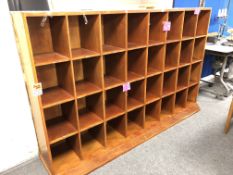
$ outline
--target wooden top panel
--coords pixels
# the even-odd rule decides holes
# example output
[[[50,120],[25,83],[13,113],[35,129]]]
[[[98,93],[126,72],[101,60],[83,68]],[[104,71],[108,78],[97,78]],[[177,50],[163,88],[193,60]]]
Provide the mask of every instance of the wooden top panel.
[[[11,12],[14,13],[23,13],[26,17],[29,16],[58,16],[75,15],[81,15],[86,14],[84,15],[108,14],[133,13],[141,13],[158,12],[162,12],[179,11],[191,11],[197,9],[195,8],[172,8],[170,9],[146,9],[128,10],[115,10],[91,11],[93,10],[88,11],[84,10],[86,11],[69,12],[57,11],[49,12],[51,11],[31,11]],[[206,8],[202,7],[204,8],[198,8],[201,10],[211,10],[211,8]]]

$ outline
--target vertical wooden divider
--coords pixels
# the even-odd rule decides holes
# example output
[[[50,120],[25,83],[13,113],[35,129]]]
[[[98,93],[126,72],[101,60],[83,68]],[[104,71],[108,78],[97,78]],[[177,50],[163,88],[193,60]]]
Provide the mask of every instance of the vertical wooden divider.
[[[147,47],[146,48],[145,65],[144,80],[144,98],[143,102],[144,100],[143,115],[143,128],[147,127],[146,126],[146,94],[147,78],[148,58],[149,52],[148,54],[149,50],[149,38],[150,22],[150,18],[151,14],[149,11],[147,14],[147,24],[146,22],[147,27],[145,28],[147,28],[146,32],[147,30],[146,38],[147,36],[146,43]]]
[[[101,33],[99,34],[100,38],[100,42],[99,40],[101,59],[101,73],[102,73],[101,77],[102,81],[101,80],[102,88],[102,92],[100,93],[104,94],[102,96],[103,103],[101,104],[103,104],[102,109],[103,107],[103,113],[104,117],[103,122],[104,122],[103,124],[103,128],[102,135],[98,137],[103,137],[102,140],[104,146],[107,146],[107,133],[106,116],[106,94],[104,80],[104,66],[103,49],[104,29],[101,27],[103,26],[102,23],[102,15],[100,12],[98,15],[99,20],[97,21],[99,21],[98,26],[99,30],[97,30]]]
[[[78,111],[78,106],[76,90],[75,81],[75,77],[74,77],[75,75],[74,70],[72,50],[71,43],[70,35],[69,24],[68,15],[65,16],[66,22],[66,24],[68,40],[69,56],[71,65],[72,79],[73,83],[72,83],[73,85],[75,101],[75,110],[77,121],[76,119],[78,129],[78,133],[75,139],[73,148],[77,155],[79,155],[80,158],[83,159],[81,144],[81,139],[79,131],[80,131],[80,127]]]
[[[128,13],[125,12],[125,21],[124,19],[125,23],[125,48],[126,52],[125,50],[124,64],[125,63],[124,69],[125,67],[124,73],[125,71],[125,84],[128,80],[127,79],[128,75],[127,77],[128,69],[127,71],[128,67],[128,60],[127,62],[128,58]],[[128,91],[124,92],[125,96],[125,109],[124,122],[126,129],[125,137],[126,136],[127,138],[128,134],[128,116],[127,111],[128,105],[127,107],[128,101],[127,103],[128,92],[126,92]],[[122,89],[123,91],[123,86]]]

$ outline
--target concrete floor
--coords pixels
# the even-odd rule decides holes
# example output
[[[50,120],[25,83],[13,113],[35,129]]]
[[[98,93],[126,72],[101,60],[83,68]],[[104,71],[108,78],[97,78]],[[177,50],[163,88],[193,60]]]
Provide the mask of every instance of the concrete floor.
[[[154,175],[233,175],[233,127],[227,135],[223,133],[226,117],[231,98],[230,97],[222,101],[216,99],[212,96],[202,92],[200,92],[200,96],[198,98],[198,102],[201,108],[200,112],[164,132],[132,150],[91,173],[91,175],[135,175],[133,174]],[[47,174],[40,161],[37,159],[23,166],[15,168],[15,169],[3,174],[8,175],[47,175]]]

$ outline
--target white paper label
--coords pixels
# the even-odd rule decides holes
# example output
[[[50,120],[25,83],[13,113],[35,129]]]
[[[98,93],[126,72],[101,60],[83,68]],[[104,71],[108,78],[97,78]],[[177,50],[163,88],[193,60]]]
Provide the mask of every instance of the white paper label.
[[[42,87],[42,83],[40,82],[41,83],[37,83],[33,85],[33,95],[36,96],[41,96],[43,93]]]

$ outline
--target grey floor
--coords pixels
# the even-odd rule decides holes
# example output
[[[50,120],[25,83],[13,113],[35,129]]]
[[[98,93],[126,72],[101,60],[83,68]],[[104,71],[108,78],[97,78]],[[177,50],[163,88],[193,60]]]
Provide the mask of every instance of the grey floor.
[[[151,174],[156,175],[233,175],[233,127],[227,135],[223,133],[226,117],[231,98],[228,98],[224,100],[218,100],[201,91],[198,101],[201,108],[200,112],[148,141],[132,150],[93,172],[91,175],[132,175],[136,174],[141,175],[147,175]],[[38,159],[22,167],[16,168],[12,171],[5,174],[7,175],[48,175]]]

